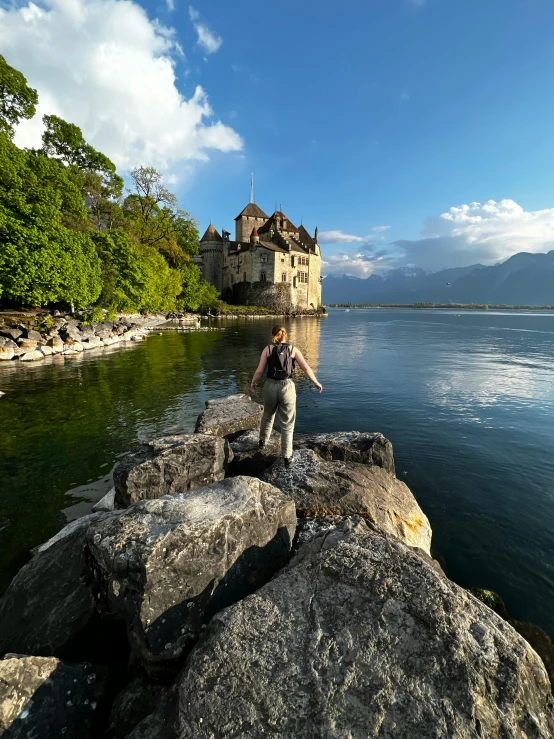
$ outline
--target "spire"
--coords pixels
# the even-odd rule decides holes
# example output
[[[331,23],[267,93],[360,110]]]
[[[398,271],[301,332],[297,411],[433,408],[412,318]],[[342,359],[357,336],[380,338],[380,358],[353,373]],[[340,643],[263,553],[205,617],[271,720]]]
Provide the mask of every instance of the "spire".
[[[254,227],[251,233],[250,237],[250,241],[252,244],[257,243],[259,243],[259,237],[258,232],[256,227]]]
[[[314,239],[317,244],[318,238],[318,227],[316,226],[315,230]]]

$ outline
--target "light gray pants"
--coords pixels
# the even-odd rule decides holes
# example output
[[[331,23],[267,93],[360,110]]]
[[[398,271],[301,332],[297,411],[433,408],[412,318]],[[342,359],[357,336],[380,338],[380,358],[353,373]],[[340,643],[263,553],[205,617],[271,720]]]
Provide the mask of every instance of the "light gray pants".
[[[290,379],[280,381],[267,378],[263,388],[264,411],[260,429],[260,440],[268,441],[272,432],[276,411],[281,429],[281,454],[285,457],[291,457],[294,427],[296,418],[296,391],[294,381]]]

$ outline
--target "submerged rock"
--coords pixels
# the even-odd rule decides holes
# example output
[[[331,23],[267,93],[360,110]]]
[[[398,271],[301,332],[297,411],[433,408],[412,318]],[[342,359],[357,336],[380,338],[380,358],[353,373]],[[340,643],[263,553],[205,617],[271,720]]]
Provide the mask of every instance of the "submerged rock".
[[[241,432],[259,428],[263,412],[263,407],[257,403],[253,402],[250,397],[244,394],[235,395],[206,401],[206,410],[198,417],[196,425],[195,432],[223,436],[236,436]]]
[[[114,471],[115,501],[117,505],[125,507],[136,501],[152,499],[184,492],[190,489],[197,489],[223,479],[225,475],[225,467],[233,454],[226,439],[204,434],[181,434],[161,438],[144,444],[123,458]]]
[[[55,658],[14,655],[7,655],[0,663],[0,735],[8,739],[85,739],[95,739],[99,736],[96,723],[99,703],[102,699],[106,680],[106,669],[94,664],[66,664]]]
[[[549,739],[554,735],[553,700],[546,671],[534,651],[505,621],[436,571],[407,546],[360,519],[307,543],[281,573],[250,597],[216,615],[190,656],[178,682],[178,714],[174,728],[179,739],[204,739],[227,736],[254,737],[388,737],[392,739],[449,739],[467,737],[529,737]]]
[[[35,361],[39,360],[44,359],[44,354],[38,350],[28,351],[24,353],[19,356],[19,360],[24,362],[27,361]]]
[[[429,555],[432,534],[429,522],[408,487],[380,467],[350,462],[326,461],[310,449],[301,449],[295,452],[292,467],[286,467],[280,458],[262,475],[263,479],[279,488],[295,501],[298,516],[304,518],[316,518],[328,516],[338,516],[359,515],[397,537],[410,546],[419,547]]]
[[[329,461],[337,461],[352,462],[380,466],[391,474],[395,474],[393,450],[391,442],[380,433],[364,433],[356,431],[350,431],[307,435],[309,434],[300,434],[295,437],[295,447],[312,449],[321,457]]]
[[[294,503],[275,488],[254,478],[236,477],[213,484],[203,489],[136,504],[119,514],[94,523],[88,528],[87,537],[99,609],[127,623],[132,647],[150,673],[176,668],[191,640],[195,640],[214,613],[249,594],[266,581],[287,561],[296,526]]]

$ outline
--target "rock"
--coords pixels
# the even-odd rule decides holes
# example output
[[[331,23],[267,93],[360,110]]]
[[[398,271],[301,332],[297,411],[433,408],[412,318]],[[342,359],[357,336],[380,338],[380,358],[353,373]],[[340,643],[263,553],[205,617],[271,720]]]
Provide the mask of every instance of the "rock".
[[[72,342],[80,342],[83,337],[82,333],[77,327],[76,323],[71,322],[66,324],[59,329],[59,334],[66,344]]]
[[[33,329],[27,328],[23,331],[23,337],[30,341],[39,342],[43,341],[42,335],[37,331]]]
[[[11,360],[15,356],[15,352],[18,348],[17,344],[11,339],[6,337],[0,337],[0,361],[5,360]]]
[[[38,344],[36,340],[32,339],[25,338],[21,338],[17,340],[17,344],[23,352],[33,351],[37,349]]]
[[[249,594],[271,577],[287,560],[296,526],[294,504],[277,489],[254,478],[234,477],[202,489],[135,504],[118,515],[94,523],[88,528],[87,537],[98,607],[104,613],[125,620],[133,650],[151,675],[176,670],[191,643],[214,613]]]
[[[88,350],[96,348],[104,347],[103,341],[97,337],[92,334],[89,338],[85,339],[81,342],[84,350]]]
[[[64,343],[62,339],[58,336],[54,335],[47,340],[46,345],[53,349],[53,353],[57,354],[63,352],[64,348]]]
[[[295,501],[298,516],[302,518],[314,518],[337,515],[341,516],[360,515],[411,546],[419,547],[429,555],[432,534],[429,522],[408,487],[380,467],[350,462],[326,461],[310,449],[301,449],[295,452],[292,466],[287,468],[280,458],[262,476],[264,480],[278,487]]]
[[[60,739],[65,736],[69,739],[93,739],[97,738],[98,704],[102,700],[106,679],[105,668],[87,663],[77,665],[64,663],[55,658],[13,655],[7,655],[0,663],[0,734],[7,739]]]
[[[40,360],[44,358],[44,354],[38,350],[28,351],[20,355],[19,360],[22,361],[35,361]]]
[[[227,476],[246,475],[258,477],[270,466],[276,461],[280,451],[280,435],[275,432],[273,432],[267,445],[261,450],[259,446],[259,430],[251,430],[242,434],[231,442],[231,448],[233,452],[233,459],[227,471]]]
[[[550,738],[554,736],[553,699],[545,669],[531,647],[502,619],[436,571],[409,548],[372,525],[358,520],[306,544],[283,571],[252,596],[215,615],[200,642],[193,650],[178,681],[178,739],[207,739],[211,737],[294,737],[298,739],[318,737],[386,737],[392,739],[432,739],[512,737]]]
[[[97,660],[94,635],[99,627],[93,596],[82,578],[85,567],[84,547],[86,530],[91,522],[102,516],[118,514],[99,514],[74,521],[55,537],[40,547],[38,552],[16,575],[0,602],[0,653],[11,652],[44,656],[56,656],[62,659],[76,660],[90,658]]]
[[[113,511],[115,508],[115,488],[112,488],[109,492],[98,501],[92,508],[92,512]]]
[[[41,345],[40,347],[40,351],[43,355],[44,356],[50,356],[54,354],[55,353],[52,347],[45,345]]]
[[[123,458],[114,471],[115,500],[117,505],[125,507],[136,501],[152,499],[183,492],[190,489],[197,489],[224,478],[225,474],[224,467],[233,455],[227,440],[209,435],[191,434],[181,434],[161,438],[144,444]]]
[[[123,738],[130,732],[144,719],[155,711],[168,690],[164,684],[151,679],[146,675],[141,673],[130,682],[115,698],[110,716],[107,736],[116,739]]]
[[[304,434],[296,435],[295,440],[295,447],[312,449],[321,457],[329,461],[337,461],[352,462],[380,466],[391,474],[395,475],[395,468],[392,444],[381,433],[363,433],[356,431],[308,435]]]
[[[510,624],[533,648],[541,658],[548,673],[551,684],[554,686],[554,645],[546,632],[534,623],[519,621],[511,616],[508,611],[503,600],[500,595],[493,591],[477,588],[467,588],[469,592],[490,608]]]
[[[79,342],[71,339],[67,339],[63,346],[63,354],[75,354],[83,352],[83,345]]]
[[[14,328],[5,328],[0,330],[0,336],[8,338],[14,341],[22,336],[23,334],[22,330]]]
[[[198,417],[195,432],[200,433],[206,433],[221,436],[239,435],[238,433],[259,427],[263,412],[263,407],[253,401],[245,394],[234,395],[206,401],[206,410]]]

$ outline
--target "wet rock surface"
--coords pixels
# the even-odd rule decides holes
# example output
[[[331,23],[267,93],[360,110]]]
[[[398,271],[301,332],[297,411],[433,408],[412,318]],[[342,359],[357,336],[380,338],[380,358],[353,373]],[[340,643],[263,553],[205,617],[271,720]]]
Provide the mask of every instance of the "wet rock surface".
[[[180,739],[232,736],[251,737],[388,737],[430,739],[485,737],[531,737],[545,739],[554,736],[553,701],[546,670],[533,650],[505,621],[430,567],[410,549],[373,526],[358,520],[307,543],[277,577],[250,597],[216,615],[190,657],[178,683],[178,715],[175,728]]]
[[[259,428],[263,412],[263,407],[257,403],[253,402],[250,397],[244,394],[235,395],[206,401],[206,410],[198,417],[195,430],[196,433],[202,433],[233,437],[242,432]]]
[[[125,507],[140,500],[154,499],[183,492],[190,489],[197,489],[224,478],[226,465],[232,458],[232,452],[227,441],[222,438],[206,434],[181,434],[161,438],[142,445],[122,459],[114,471],[115,501],[116,506]]]
[[[6,739],[83,739],[96,739],[98,735],[98,706],[103,697],[106,672],[101,666],[84,663],[76,665],[63,663],[55,658],[13,655],[7,655],[0,663],[0,735]]]
[[[299,449],[294,454],[292,467],[286,467],[280,458],[263,474],[262,479],[278,487],[295,501],[298,518],[318,518],[328,516],[344,516],[357,514],[382,527],[384,531],[393,534],[410,546],[417,546],[429,554],[432,532],[428,521],[408,487],[380,467],[351,462],[327,461],[310,449]]]
[[[189,643],[196,638],[214,613],[250,593],[270,578],[287,561],[296,527],[294,503],[277,489],[254,478],[235,477],[199,490],[135,504],[124,512],[93,523],[86,531],[98,607],[105,613],[126,621],[133,651],[152,675],[173,669],[180,662]]]

